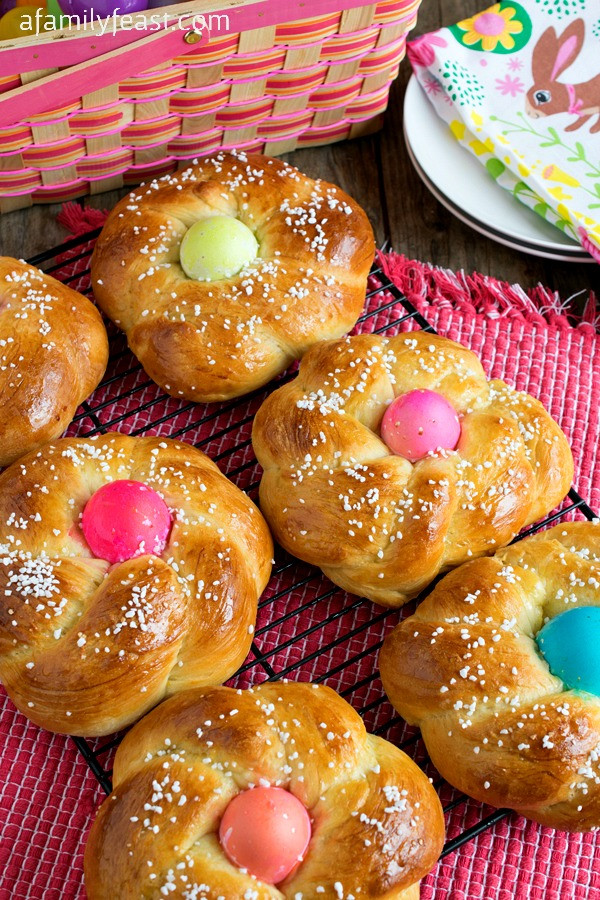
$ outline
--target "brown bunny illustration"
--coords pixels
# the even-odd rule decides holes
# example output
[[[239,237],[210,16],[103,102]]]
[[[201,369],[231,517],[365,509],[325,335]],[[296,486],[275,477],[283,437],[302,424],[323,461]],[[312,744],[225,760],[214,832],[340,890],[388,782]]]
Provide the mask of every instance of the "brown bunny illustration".
[[[566,127],[564,131],[573,131],[579,129],[595,114],[599,117],[590,129],[591,133],[600,131],[600,73],[586,82],[571,84],[557,80],[561,73],[571,65],[580,53],[584,40],[585,28],[583,19],[577,19],[568,26],[561,35],[557,36],[553,27],[549,27],[540,37],[533,51],[532,65],[533,85],[527,93],[526,106],[526,113],[534,118],[565,112],[577,116],[576,120]]]

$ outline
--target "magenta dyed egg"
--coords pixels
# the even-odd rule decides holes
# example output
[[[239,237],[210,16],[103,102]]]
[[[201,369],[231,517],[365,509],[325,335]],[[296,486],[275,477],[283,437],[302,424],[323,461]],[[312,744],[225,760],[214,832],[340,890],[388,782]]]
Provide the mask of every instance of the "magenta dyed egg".
[[[438,450],[454,450],[458,443],[461,431],[460,421],[454,408],[441,394],[430,390],[413,390],[395,399],[389,406],[384,414],[381,426],[381,437],[394,453],[414,462]]]
[[[301,801],[288,791],[275,787],[258,787],[244,791],[233,798],[227,807],[220,823],[219,836],[223,849],[231,862],[261,881],[271,884],[278,884],[291,874],[304,857],[311,837],[311,822],[307,811]]]
[[[113,564],[145,554],[160,555],[165,548],[171,525],[171,513],[158,493],[144,483],[130,480],[118,480],[106,484],[94,493],[86,505],[82,517],[82,529],[86,540],[94,555]]]

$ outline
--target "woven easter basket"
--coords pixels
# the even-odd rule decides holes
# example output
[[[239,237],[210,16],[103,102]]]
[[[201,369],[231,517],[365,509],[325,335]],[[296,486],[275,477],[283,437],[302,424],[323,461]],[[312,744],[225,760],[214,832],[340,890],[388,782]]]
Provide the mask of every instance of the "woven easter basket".
[[[176,170],[193,158],[223,148],[245,148],[273,155],[363,135],[379,128],[390,88],[405,52],[406,35],[415,23],[420,0],[382,0],[373,4],[360,0],[260,0],[194,0],[190,2],[134,15],[134,25],[116,17],[102,34],[102,25],[73,27],[11,42],[0,42],[0,213],[38,203],[62,201],[138,183]],[[146,18],[152,13],[160,15],[162,28]]]

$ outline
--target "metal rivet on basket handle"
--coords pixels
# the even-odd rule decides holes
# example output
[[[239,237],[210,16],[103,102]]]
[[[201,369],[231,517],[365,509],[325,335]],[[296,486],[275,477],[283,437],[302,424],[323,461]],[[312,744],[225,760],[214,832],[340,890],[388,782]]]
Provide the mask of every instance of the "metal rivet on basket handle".
[[[184,38],[185,43],[190,44],[196,44],[200,42],[207,33],[200,31],[196,29],[192,29],[184,34]]]

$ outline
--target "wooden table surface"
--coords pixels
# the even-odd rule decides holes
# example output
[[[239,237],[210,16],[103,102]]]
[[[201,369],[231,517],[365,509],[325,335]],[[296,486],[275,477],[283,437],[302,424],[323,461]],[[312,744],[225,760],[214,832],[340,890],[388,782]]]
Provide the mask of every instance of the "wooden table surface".
[[[408,157],[402,134],[402,110],[405,88],[412,69],[406,59],[392,90],[384,129],[376,135],[323,148],[300,150],[286,157],[307,174],[337,183],[355,197],[368,213],[380,244],[388,237],[394,250],[413,258],[468,272],[477,271],[527,287],[540,283],[558,291],[564,299],[591,289],[600,294],[600,267],[595,265],[555,262],[511,250],[480,235],[463,224],[437,202],[418,178]],[[54,220],[60,206],[39,206],[0,217],[0,250],[5,255],[27,257],[60,243],[67,234]],[[484,6],[483,0],[423,0],[414,36],[454,22],[476,12]],[[91,205],[110,208],[125,191],[105,194],[86,200]]]

